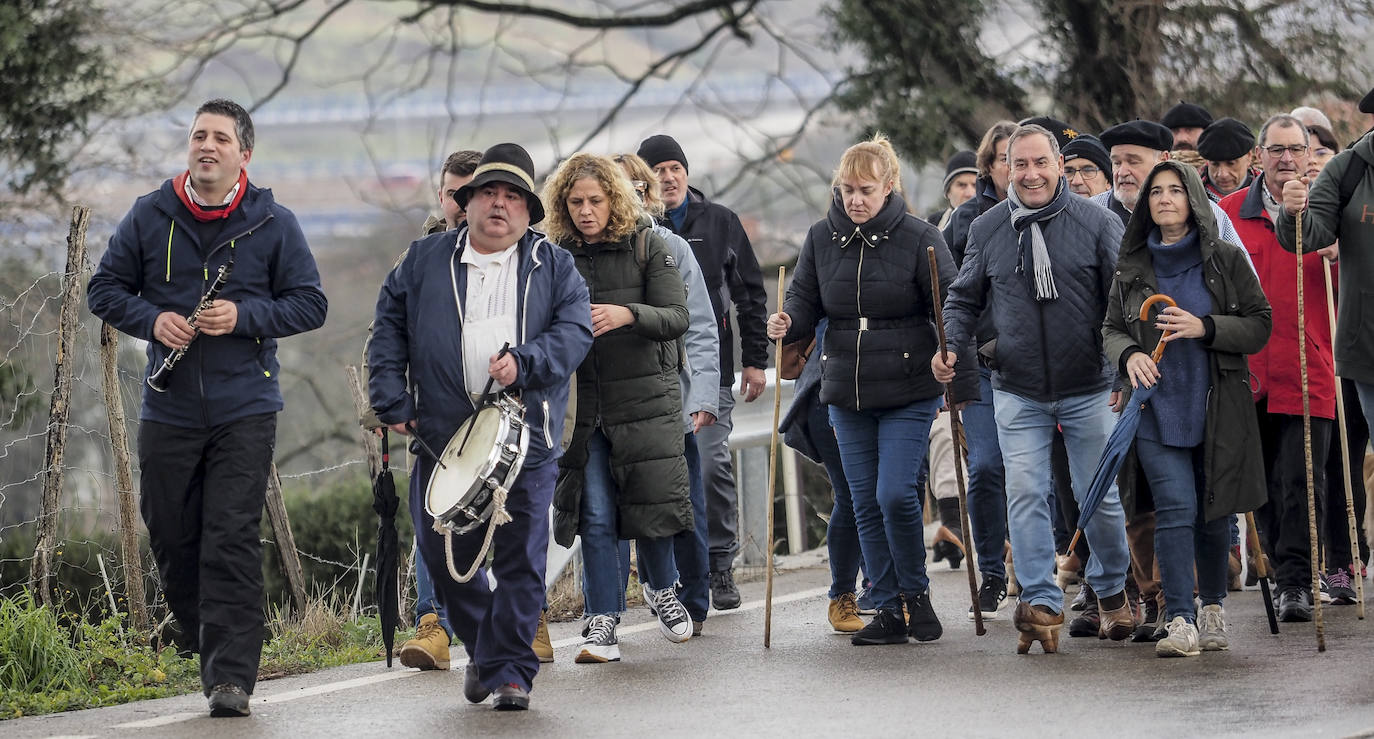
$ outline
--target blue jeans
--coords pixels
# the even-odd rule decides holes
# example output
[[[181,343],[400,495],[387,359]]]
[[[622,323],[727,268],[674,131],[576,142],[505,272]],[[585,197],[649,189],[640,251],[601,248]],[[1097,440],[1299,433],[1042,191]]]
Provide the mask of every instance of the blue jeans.
[[[985,578],[991,576],[1006,580],[1004,549],[1007,536],[1006,497],[1004,486],[1005,475],[994,410],[990,370],[980,367],[980,399],[967,404],[962,413],[968,448],[968,472],[967,503],[972,542],[977,553],[978,567]]]
[[[452,640],[453,636],[453,631],[448,619],[446,610],[436,596],[434,586],[423,558],[416,556],[415,561],[416,588],[417,592],[415,625],[417,629],[423,615],[433,613],[438,616],[439,624]]]
[[[700,458],[695,436],[687,432],[684,446],[689,475],[689,493],[693,508],[694,528],[677,534],[673,537],[673,549],[678,572],[678,597],[694,621],[705,622],[709,608],[709,583],[707,529],[704,485],[700,469]],[[628,587],[628,577],[630,565],[630,545],[628,540],[620,540],[619,561],[622,591]]]
[[[1374,384],[1355,382],[1360,403],[1364,413],[1367,424],[1370,428],[1374,429]]]
[[[826,541],[832,581],[828,597],[834,599],[845,593],[853,593],[862,558],[852,499],[835,435],[830,423],[828,406],[817,401],[812,403],[807,428],[811,443],[820,455],[832,487],[833,495],[833,506],[827,529]]]
[[[995,412],[1005,468],[1008,520],[1018,579],[1022,589],[1020,601],[1047,607],[1058,614],[1062,610],[1063,592],[1052,577],[1055,552],[1049,498],[1051,487],[1050,461],[1052,438],[1057,424],[1062,427],[1070,464],[1073,494],[1081,505],[1116,419],[1107,404],[1109,393],[1105,391],[1072,396],[1055,401],[1036,401],[1003,391],[994,391]],[[1100,599],[1121,593],[1130,559],[1125,533],[1125,520],[1117,488],[1114,481],[1085,529],[1092,548],[1085,570],[1086,579]]]
[[[579,532],[584,566],[583,589],[586,615],[615,615],[625,610],[625,594],[624,581],[628,574],[628,568],[622,569],[619,556],[618,505],[619,489],[610,471],[610,443],[598,428],[588,440],[588,456],[585,468]],[[636,539],[640,579],[656,590],[672,587],[677,579],[672,537]]]
[[[930,426],[943,401],[939,396],[896,408],[854,411],[831,405],[830,414],[851,494],[863,561],[872,584],[870,592],[875,607],[900,610],[900,595],[923,593],[930,587],[925,568],[921,491],[916,487],[920,464],[926,456]]]
[[[1200,497],[1206,486],[1203,445],[1189,448],[1173,447],[1144,439],[1137,439],[1136,444],[1140,464],[1151,486],[1156,514],[1155,548],[1165,600],[1166,621],[1178,616],[1195,623],[1193,595],[1195,583],[1194,570],[1196,565],[1196,588],[1203,605],[1220,605],[1227,594],[1231,516],[1223,516],[1209,522],[1204,520]]]

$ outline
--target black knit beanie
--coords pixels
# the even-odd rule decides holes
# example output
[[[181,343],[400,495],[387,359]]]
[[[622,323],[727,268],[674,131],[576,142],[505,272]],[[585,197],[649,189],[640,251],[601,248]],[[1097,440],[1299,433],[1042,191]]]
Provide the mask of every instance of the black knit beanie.
[[[678,161],[684,169],[689,171],[687,159],[678,142],[670,136],[663,134],[658,134],[645,139],[640,145],[637,154],[652,168],[666,161]]]

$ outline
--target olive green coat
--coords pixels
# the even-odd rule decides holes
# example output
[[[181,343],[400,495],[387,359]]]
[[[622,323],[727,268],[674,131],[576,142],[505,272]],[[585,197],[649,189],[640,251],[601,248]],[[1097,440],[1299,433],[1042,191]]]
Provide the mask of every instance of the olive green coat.
[[[596,337],[590,352],[576,372],[576,420],[571,443],[562,458],[554,502],[554,536],[559,545],[570,546],[579,528],[589,437],[599,427],[611,444],[610,471],[618,489],[617,502],[620,538],[665,537],[693,528],[693,518],[685,459],[679,375],[680,351],[678,340],[690,325],[684,283],[666,243],[649,228],[644,262],[636,256],[634,235],[618,243],[584,245],[580,240],[566,245],[588,285],[592,302],[626,306],[634,316],[634,322]]]
[[[1193,167],[1167,160],[1156,167],[1140,189],[1144,200],[1157,173],[1166,167],[1180,174],[1188,193],[1194,227],[1198,229],[1206,287],[1212,298],[1211,323],[1216,327],[1208,348],[1210,375],[1204,438],[1206,488],[1202,500],[1204,521],[1256,509],[1266,501],[1265,475],[1256,413],[1250,388],[1247,355],[1263,349],[1271,330],[1271,308],[1242,249],[1220,239],[1203,184]],[[1129,220],[1119,255],[1103,330],[1105,353],[1119,369],[1132,352],[1153,350],[1161,336],[1153,321],[1139,321],[1139,310],[1146,299],[1157,292],[1158,285],[1146,239],[1155,225],[1144,202]],[[1137,481],[1141,476],[1134,443],[1118,478],[1121,500],[1129,518],[1135,507]],[[1167,348],[1160,373],[1167,373]],[[1124,392],[1132,392],[1129,380]]]

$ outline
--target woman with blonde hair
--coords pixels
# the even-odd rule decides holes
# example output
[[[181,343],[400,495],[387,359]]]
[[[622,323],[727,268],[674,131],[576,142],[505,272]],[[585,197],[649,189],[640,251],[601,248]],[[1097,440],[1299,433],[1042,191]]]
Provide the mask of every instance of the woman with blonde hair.
[[[938,230],[909,212],[898,190],[899,164],[890,143],[881,134],[846,149],[834,176],[834,196],[827,216],[812,226],[805,239],[783,311],[768,317],[768,337],[792,342],[812,332],[820,318],[828,318],[822,358],[820,402],[828,404],[844,472],[850,487],[862,554],[877,615],[850,640],[856,645],[892,644],[939,639],[943,630],[931,604],[926,569],[918,474],[933,419],[943,403],[943,388],[932,376],[928,362],[938,348],[927,249],[936,249],[941,299],[955,276],[952,258]],[[964,371],[957,381],[956,403],[976,396],[975,376]],[[903,603],[911,615],[909,625],[903,618]]]
[[[620,661],[616,625],[626,604],[618,554],[618,540],[636,538],[640,578],[664,636],[675,643],[691,637],[692,622],[673,590],[677,575],[673,552],[673,536],[694,526],[681,428],[678,338],[687,330],[689,317],[682,280],[663,240],[640,220],[641,206],[621,168],[607,158],[579,152],[563,162],[544,187],[547,237],[570,252],[589,289],[594,343],[576,374],[576,420],[571,442],[562,459],[554,503],[555,539],[569,547],[576,535],[582,538],[586,624],[584,643],[575,661],[582,663]]]

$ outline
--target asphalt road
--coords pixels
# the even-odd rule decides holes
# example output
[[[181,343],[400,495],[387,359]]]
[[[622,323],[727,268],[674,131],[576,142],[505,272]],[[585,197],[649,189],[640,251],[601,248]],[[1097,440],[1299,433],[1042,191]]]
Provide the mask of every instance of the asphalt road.
[[[1063,637],[1060,654],[1017,656],[1009,607],[978,638],[967,616],[966,575],[940,564],[931,572],[934,601],[946,633],[937,642],[879,647],[852,647],[846,637],[832,634],[825,619],[828,572],[816,558],[803,555],[776,578],[770,649],[763,649],[763,582],[744,584],[745,607],[709,617],[703,635],[678,646],[663,640],[643,609],[629,614],[621,628],[621,664],[575,665],[578,623],[552,624],[557,661],[540,672],[527,713],[497,713],[487,705],[469,705],[461,696],[462,671],[421,673],[373,662],[259,684],[248,719],[209,719],[200,695],[0,722],[0,737],[232,737],[476,736],[926,736],[1374,736],[1374,626],[1356,619],[1355,606],[1325,608],[1327,652],[1318,654],[1312,624],[1283,624],[1280,636],[1269,635],[1259,592],[1232,593],[1227,602],[1232,650],[1188,659],[1158,660],[1151,646]]]

